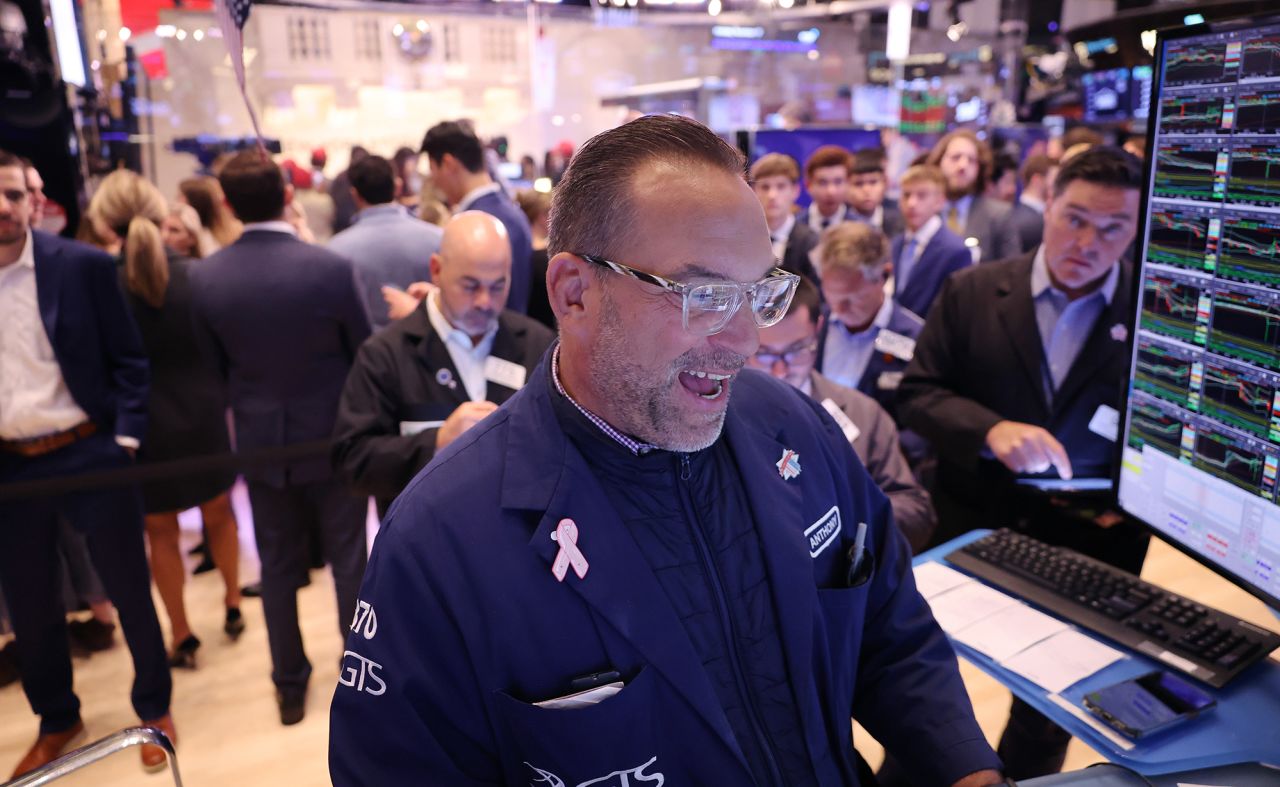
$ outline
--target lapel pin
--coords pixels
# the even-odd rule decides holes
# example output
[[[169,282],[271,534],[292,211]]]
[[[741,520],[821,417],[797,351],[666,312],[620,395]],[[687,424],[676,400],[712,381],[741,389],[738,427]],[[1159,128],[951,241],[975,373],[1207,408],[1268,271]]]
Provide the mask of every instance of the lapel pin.
[[[437,371],[435,378],[436,382],[441,385],[455,390],[457,384],[450,369],[446,368],[442,368]]]
[[[785,480],[789,480],[796,477],[800,474],[801,470],[798,454],[790,449],[785,449],[780,460],[776,464],[781,476]]]
[[[571,565],[579,579],[584,579],[587,573],[589,565],[585,557],[577,545],[578,531],[575,523],[571,519],[565,518],[560,521],[555,531],[551,533],[551,539],[559,544],[559,549],[552,565],[552,572],[558,582],[563,582]]]
[[[1122,323],[1118,323],[1113,325],[1110,331],[1110,335],[1113,340],[1119,342],[1123,342],[1127,340],[1127,327]]]

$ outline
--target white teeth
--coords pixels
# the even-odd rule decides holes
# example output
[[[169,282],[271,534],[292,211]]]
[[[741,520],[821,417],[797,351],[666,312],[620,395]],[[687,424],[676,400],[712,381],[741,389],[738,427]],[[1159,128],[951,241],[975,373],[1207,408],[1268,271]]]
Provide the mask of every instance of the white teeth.
[[[723,389],[723,382],[716,380],[717,384],[713,392],[705,395],[699,395],[700,397],[708,400],[712,400],[718,397],[721,393]]]
[[[709,373],[701,371],[687,371],[686,373],[695,377],[709,379],[716,381],[723,381],[729,379],[733,375],[728,375]]]

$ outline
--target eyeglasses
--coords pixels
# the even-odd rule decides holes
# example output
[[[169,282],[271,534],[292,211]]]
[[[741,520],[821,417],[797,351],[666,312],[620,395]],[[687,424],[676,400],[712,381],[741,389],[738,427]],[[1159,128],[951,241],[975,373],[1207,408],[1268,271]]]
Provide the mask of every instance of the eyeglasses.
[[[771,367],[780,360],[788,367],[798,364],[804,365],[814,361],[818,347],[818,340],[814,338],[798,346],[794,345],[781,353],[765,350],[758,350],[754,356],[754,361],[763,368]]]
[[[749,301],[754,321],[758,327],[769,327],[780,321],[786,314],[799,282],[799,277],[776,267],[763,279],[750,283],[728,282],[702,283],[680,283],[593,255],[579,254],[587,261],[618,273],[659,287],[682,296],[683,328],[692,334],[706,336],[716,334],[725,328],[744,302]]]

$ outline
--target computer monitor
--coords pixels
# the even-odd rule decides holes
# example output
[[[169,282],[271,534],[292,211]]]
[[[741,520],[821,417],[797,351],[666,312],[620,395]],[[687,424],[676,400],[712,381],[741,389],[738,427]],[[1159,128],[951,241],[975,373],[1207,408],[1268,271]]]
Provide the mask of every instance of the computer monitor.
[[[1086,122],[1110,122],[1129,119],[1133,110],[1133,102],[1131,98],[1131,73],[1129,68],[1117,68],[1107,70],[1084,73],[1083,79],[1085,102],[1084,114]]]
[[[1139,270],[1130,374],[1119,447],[1118,503],[1163,538],[1280,610],[1280,254],[1280,15],[1181,30],[1160,38],[1156,51],[1143,217],[1137,245]]]

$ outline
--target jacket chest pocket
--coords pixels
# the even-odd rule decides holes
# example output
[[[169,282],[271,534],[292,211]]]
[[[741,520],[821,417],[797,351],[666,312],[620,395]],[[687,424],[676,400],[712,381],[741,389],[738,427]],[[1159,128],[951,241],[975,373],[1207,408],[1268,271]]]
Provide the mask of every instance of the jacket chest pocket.
[[[645,666],[617,693],[593,705],[571,709],[545,708],[518,700],[502,690],[494,693],[495,718],[503,738],[504,764],[509,773],[535,783],[576,785],[612,774],[626,774],[630,779],[599,782],[602,786],[614,783],[638,785],[653,780],[644,778],[658,772],[661,761],[649,762],[657,757],[661,731],[656,727],[654,669]]]

